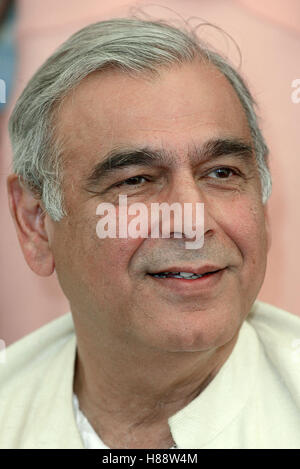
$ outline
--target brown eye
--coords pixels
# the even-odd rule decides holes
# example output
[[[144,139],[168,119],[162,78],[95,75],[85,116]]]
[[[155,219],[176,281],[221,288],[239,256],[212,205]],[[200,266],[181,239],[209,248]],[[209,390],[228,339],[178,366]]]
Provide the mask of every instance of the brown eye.
[[[116,184],[115,186],[118,187],[124,185],[130,185],[135,186],[133,185],[138,185],[148,180],[143,176],[135,176],[130,178],[129,178]]]
[[[221,167],[213,170],[207,175],[211,177],[217,179],[226,179],[232,175],[233,174],[237,175],[236,174],[238,173],[230,168],[225,167]],[[210,176],[210,175],[214,174],[216,176]]]

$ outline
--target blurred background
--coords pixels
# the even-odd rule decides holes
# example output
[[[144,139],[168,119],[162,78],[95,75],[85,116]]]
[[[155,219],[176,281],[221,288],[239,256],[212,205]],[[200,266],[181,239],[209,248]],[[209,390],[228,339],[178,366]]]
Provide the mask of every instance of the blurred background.
[[[300,91],[297,95],[291,83],[300,78],[300,0],[159,0],[155,2],[114,0],[62,0],[0,0],[0,218],[0,337],[8,345],[47,322],[69,311],[69,304],[61,291],[55,274],[47,278],[39,277],[30,270],[23,257],[8,207],[6,187],[6,177],[12,171],[11,161],[12,157],[7,128],[8,118],[15,101],[32,75],[47,57],[66,39],[74,32],[90,23],[115,17],[130,16],[132,7],[141,8],[144,15],[149,15],[153,18],[164,18],[177,22],[182,18],[194,25],[204,21],[212,23],[224,29],[238,44],[242,53],[241,71],[258,103],[262,129],[270,149],[270,164],[273,181],[273,190],[269,203],[272,231],[272,242],[265,281],[258,298],[300,316],[298,295],[300,255],[298,245],[300,237],[300,218],[299,214],[300,188]],[[238,54],[233,42],[211,28],[200,27],[199,34],[228,56],[235,64],[239,64]]]

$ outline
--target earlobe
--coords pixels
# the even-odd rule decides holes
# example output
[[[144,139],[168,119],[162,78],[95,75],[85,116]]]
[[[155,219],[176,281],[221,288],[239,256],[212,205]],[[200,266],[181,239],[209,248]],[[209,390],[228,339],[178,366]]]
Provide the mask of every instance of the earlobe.
[[[44,212],[41,200],[23,185],[17,174],[13,174],[7,177],[7,186],[9,206],[23,254],[27,263],[32,270],[39,275],[44,276],[48,276],[52,274],[54,270],[54,258],[50,246],[49,234],[46,228],[45,219],[47,215]]]

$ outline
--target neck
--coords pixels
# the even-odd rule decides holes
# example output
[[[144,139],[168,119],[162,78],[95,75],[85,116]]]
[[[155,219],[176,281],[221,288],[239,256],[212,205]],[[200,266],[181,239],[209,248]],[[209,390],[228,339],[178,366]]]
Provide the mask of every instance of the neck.
[[[169,448],[174,444],[167,419],[183,408],[199,395],[216,375],[229,356],[237,340],[238,333],[227,343],[221,347],[201,352],[166,352],[135,350],[130,353],[127,343],[125,349],[116,351],[113,347],[109,349],[99,346],[99,340],[94,344],[84,339],[89,335],[81,335],[78,329],[76,333],[78,343],[74,379],[74,390],[79,400],[79,406],[104,443],[111,448]]]

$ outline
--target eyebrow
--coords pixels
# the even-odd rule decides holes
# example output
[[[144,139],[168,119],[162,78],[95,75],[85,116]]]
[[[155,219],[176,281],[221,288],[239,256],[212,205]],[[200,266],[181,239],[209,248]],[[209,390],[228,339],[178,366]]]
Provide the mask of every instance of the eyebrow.
[[[84,183],[87,188],[93,186],[117,171],[126,168],[134,166],[152,167],[163,166],[171,167],[174,163],[174,153],[165,149],[153,149],[147,146],[139,148],[115,148],[105,155],[104,159],[96,164]],[[220,138],[216,139],[211,139],[207,141],[201,146],[195,146],[188,151],[188,157],[194,163],[201,163],[226,155],[234,156],[247,163],[253,159],[253,148],[250,142],[234,138]]]

